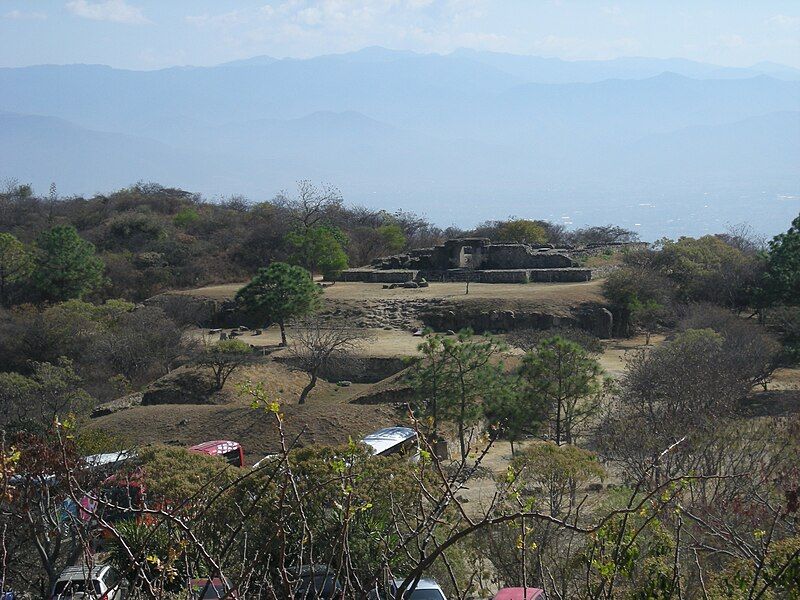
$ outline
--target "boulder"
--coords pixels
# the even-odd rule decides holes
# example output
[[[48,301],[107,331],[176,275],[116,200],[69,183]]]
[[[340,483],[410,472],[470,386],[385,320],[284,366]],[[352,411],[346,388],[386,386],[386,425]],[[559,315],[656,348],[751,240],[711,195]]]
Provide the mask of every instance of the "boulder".
[[[149,385],[142,393],[142,405],[177,404],[213,404],[212,397],[216,391],[213,379],[206,373],[192,369],[181,369],[164,376]]]
[[[585,329],[601,339],[608,339],[613,337],[613,314],[607,309],[600,306],[595,306],[582,311],[579,315],[580,325]]]
[[[420,288],[419,284],[413,281],[406,281],[406,282],[402,284],[404,288],[413,289]]]

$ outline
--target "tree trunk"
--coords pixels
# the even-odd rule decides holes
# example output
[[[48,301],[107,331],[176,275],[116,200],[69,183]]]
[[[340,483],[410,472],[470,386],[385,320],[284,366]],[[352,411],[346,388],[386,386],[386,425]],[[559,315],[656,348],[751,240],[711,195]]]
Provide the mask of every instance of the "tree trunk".
[[[298,404],[304,404],[309,393],[315,387],[317,380],[317,375],[315,371],[310,374],[311,378],[309,382],[304,388],[301,393]]]
[[[561,430],[562,426],[561,421],[562,405],[562,401],[558,399],[557,404],[556,429],[555,433],[556,443],[559,447],[561,444]]]
[[[508,441],[510,441],[511,454],[512,458],[514,457],[515,453],[514,439],[512,438]]]
[[[434,395],[432,399],[432,432],[434,441],[438,440],[438,409],[436,396]]]
[[[465,460],[467,453],[465,439],[465,423],[466,399],[464,389],[464,382],[462,376],[461,381],[461,397],[460,404],[459,425],[458,429],[460,446],[461,456],[462,461]]]
[[[466,453],[465,436],[463,420],[462,418],[459,422],[458,431],[460,446],[460,453],[463,461],[466,457],[467,451]]]
[[[283,346],[287,346],[287,340],[285,331],[285,327],[283,321],[279,321],[279,325],[281,336],[281,345]]]

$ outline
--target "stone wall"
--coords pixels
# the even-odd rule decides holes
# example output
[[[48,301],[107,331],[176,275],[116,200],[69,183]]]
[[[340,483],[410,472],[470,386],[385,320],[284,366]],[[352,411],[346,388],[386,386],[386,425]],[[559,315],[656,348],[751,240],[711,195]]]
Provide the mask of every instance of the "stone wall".
[[[403,283],[410,280],[414,280],[419,272],[415,270],[397,269],[388,270],[368,269],[346,269],[337,277],[337,281],[350,282],[389,283]]]
[[[606,308],[596,304],[587,304],[572,310],[567,314],[558,314],[523,309],[513,310],[509,309],[489,310],[483,307],[464,306],[449,308],[445,306],[432,306],[420,313],[420,317],[424,324],[436,331],[458,330],[469,328],[478,333],[490,332],[499,333],[527,329],[546,329],[564,327],[571,327],[583,329],[602,339],[612,338],[613,317]]]
[[[532,268],[539,269],[576,267],[577,263],[565,254],[551,249],[534,249],[530,246],[519,244],[495,244],[485,248],[485,256],[481,264],[481,269],[519,269]]]
[[[461,269],[454,269],[442,271],[436,270],[390,270],[350,269],[343,272],[338,280],[348,282],[385,283],[398,283],[423,278],[431,282],[453,282],[468,281],[478,283],[518,283],[522,284],[530,282],[582,282],[591,280],[591,269],[574,267],[562,268],[469,270]]]
[[[532,269],[528,271],[530,282],[581,282],[590,281],[592,276],[592,271],[588,268],[574,268],[546,269]]]

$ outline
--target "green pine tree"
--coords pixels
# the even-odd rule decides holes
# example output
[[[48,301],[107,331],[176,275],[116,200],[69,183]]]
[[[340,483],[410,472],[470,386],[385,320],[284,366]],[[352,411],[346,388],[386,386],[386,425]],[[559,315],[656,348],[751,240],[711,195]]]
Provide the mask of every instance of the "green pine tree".
[[[37,240],[38,254],[33,275],[33,283],[45,299],[53,301],[62,301],[82,297],[104,284],[104,263],[95,254],[95,248],[92,244],[80,237],[74,227],[61,225],[54,227],[42,233]]]
[[[285,325],[289,320],[312,313],[318,308],[321,290],[313,281],[308,271],[300,266],[294,266],[279,262],[275,262],[266,268],[261,268],[253,279],[245,286],[237,292],[236,300],[244,310],[260,320],[266,325],[270,323],[278,323],[281,333],[282,345],[287,345]]]

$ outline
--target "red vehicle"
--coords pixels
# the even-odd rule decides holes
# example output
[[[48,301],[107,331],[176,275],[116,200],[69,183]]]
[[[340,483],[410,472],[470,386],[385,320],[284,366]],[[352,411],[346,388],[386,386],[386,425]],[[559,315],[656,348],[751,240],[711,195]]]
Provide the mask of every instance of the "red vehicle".
[[[536,600],[542,597],[544,593],[543,589],[537,588],[508,587],[498,591],[492,600]]]
[[[190,451],[223,458],[230,464],[237,467],[243,467],[245,464],[243,448],[238,442],[226,440],[214,440],[195,445],[189,448]]]

